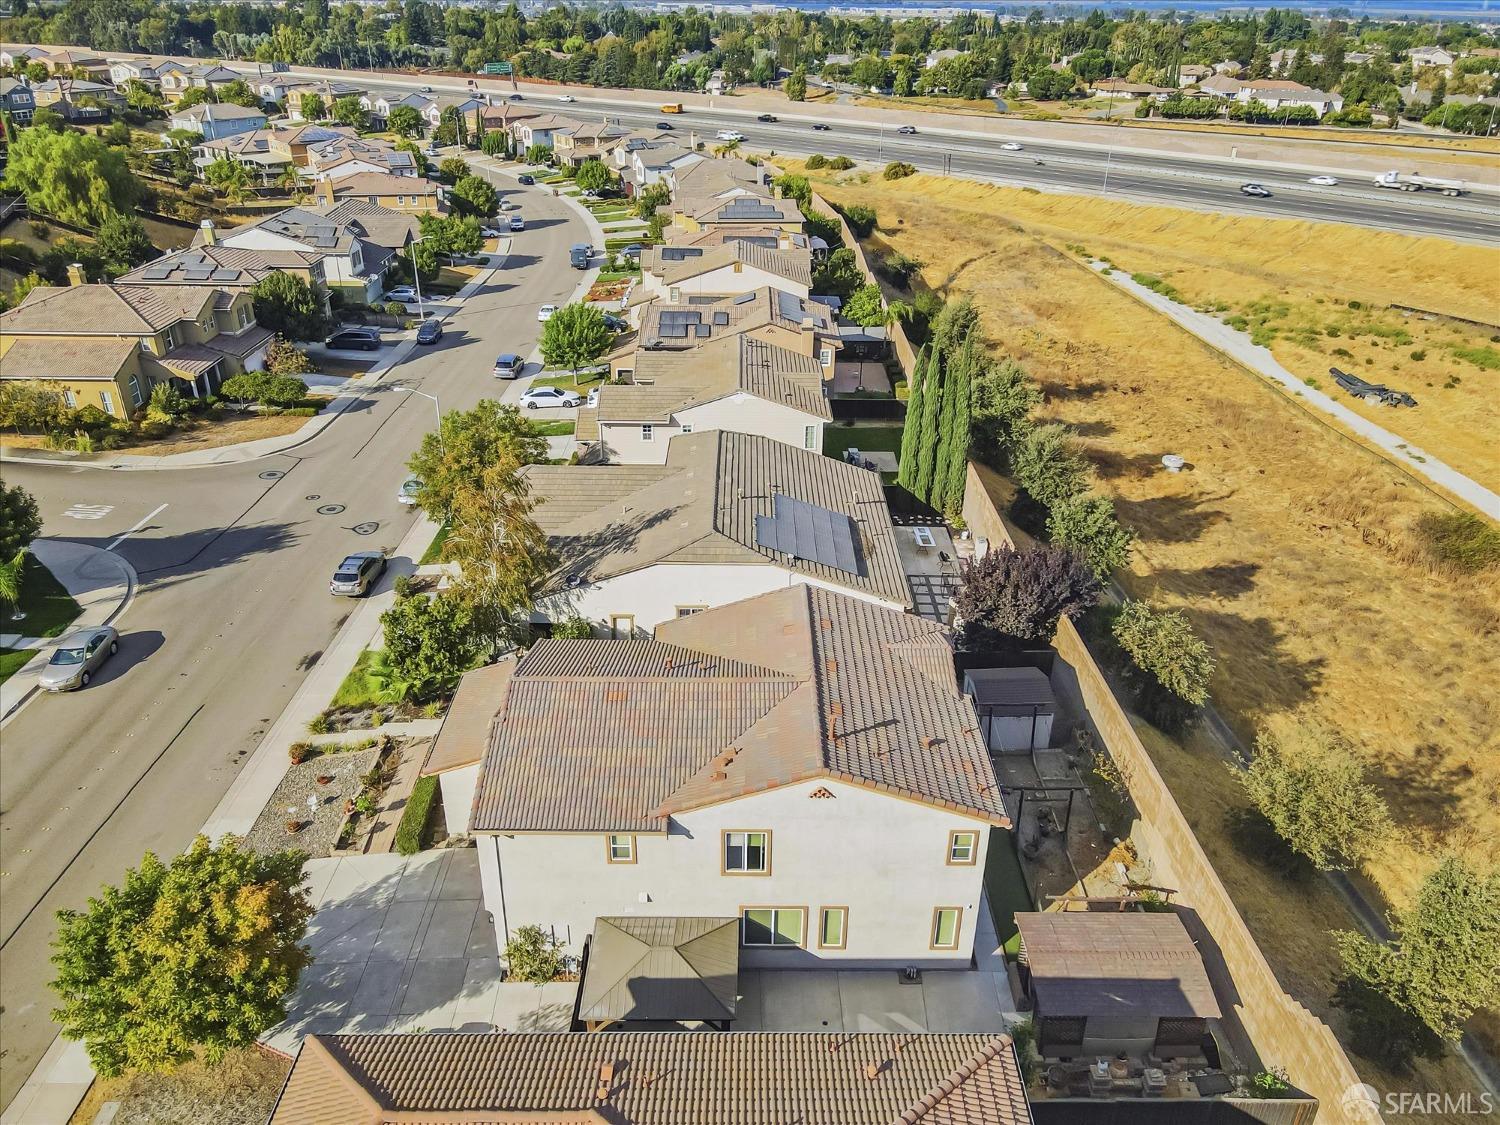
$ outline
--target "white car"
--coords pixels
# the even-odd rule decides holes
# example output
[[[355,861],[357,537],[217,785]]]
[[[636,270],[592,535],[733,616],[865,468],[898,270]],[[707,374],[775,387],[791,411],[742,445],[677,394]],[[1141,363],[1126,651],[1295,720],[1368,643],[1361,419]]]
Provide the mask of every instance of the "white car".
[[[573,95],[564,95],[560,96],[559,101],[566,103],[574,103],[578,100]]]
[[[505,212],[514,211],[519,209],[519,204],[507,199],[499,202],[498,207],[501,212]]]
[[[481,235],[485,238],[497,238],[501,237],[501,232],[497,229],[487,226],[481,227]]]
[[[538,309],[537,318],[539,322],[545,322],[551,318],[559,310],[559,306],[552,304],[544,304]]]
[[[744,134],[736,130],[731,130],[727,129],[718,131],[716,135],[717,139],[723,141],[743,141],[745,138]]]
[[[1338,181],[1335,177],[1327,175],[1319,175],[1309,179],[1307,183],[1318,186],[1333,186],[1337,185]]]
[[[413,287],[404,285],[395,287],[387,291],[385,295],[386,300],[405,304],[417,301],[417,295]]]
[[[1003,150],[1012,151],[1021,151],[1023,146],[1017,142],[1005,142],[1000,146]]]
[[[408,476],[403,482],[398,491],[397,499],[400,504],[407,506],[415,505],[417,494],[422,484],[420,478],[413,476]]]
[[[522,395],[519,401],[528,411],[540,408],[571,408],[581,406],[584,400],[578,393],[553,386],[541,386],[531,388]]]

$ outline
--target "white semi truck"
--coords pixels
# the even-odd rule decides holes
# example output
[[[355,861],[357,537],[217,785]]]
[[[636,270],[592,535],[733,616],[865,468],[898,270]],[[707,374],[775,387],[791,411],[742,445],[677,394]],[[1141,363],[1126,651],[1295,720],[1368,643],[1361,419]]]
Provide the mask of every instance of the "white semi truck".
[[[1392,170],[1379,175],[1373,180],[1375,187],[1412,191],[1420,191],[1424,190],[1439,191],[1448,196],[1458,196],[1464,194],[1465,188],[1462,181],[1438,178],[1416,174],[1405,174]]]

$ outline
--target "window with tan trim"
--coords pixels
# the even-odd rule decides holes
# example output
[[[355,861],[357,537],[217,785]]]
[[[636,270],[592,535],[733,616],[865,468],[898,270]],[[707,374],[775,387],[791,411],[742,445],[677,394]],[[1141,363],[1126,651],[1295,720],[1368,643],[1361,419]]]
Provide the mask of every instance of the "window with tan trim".
[[[771,833],[767,831],[726,831],[722,832],[722,873],[733,875],[769,875],[771,868]]]
[[[930,950],[956,950],[959,946],[961,927],[962,907],[936,907],[933,912]]]
[[[606,837],[607,849],[607,856],[609,864],[634,864],[636,860],[636,839],[634,835],[624,834],[620,835],[610,835]]]
[[[970,830],[958,830],[949,832],[946,864],[951,865],[973,865],[977,862],[978,842],[978,832]]]
[[[807,913],[806,907],[744,907],[742,911],[742,927],[741,944],[745,946],[762,947],[804,947]]]
[[[829,907],[825,906],[820,909],[818,944],[819,949],[828,949],[841,950],[847,948],[847,927],[848,907]]]

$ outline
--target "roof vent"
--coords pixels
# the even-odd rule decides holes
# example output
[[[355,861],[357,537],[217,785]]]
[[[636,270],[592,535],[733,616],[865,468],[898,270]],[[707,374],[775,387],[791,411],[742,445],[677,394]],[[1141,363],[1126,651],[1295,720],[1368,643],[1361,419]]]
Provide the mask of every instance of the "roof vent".
[[[710,774],[711,780],[720,782],[727,780],[727,774],[722,770],[715,770]]]
[[[939,744],[940,740],[933,736],[925,735],[920,738],[920,744],[924,750],[930,750]]]
[[[867,1063],[864,1068],[864,1075],[867,1080],[873,1081],[878,1079],[884,1068],[882,1064],[874,1063]]]
[[[615,1076],[615,1065],[611,1060],[600,1063],[595,1094],[597,1100],[603,1101],[609,1097],[611,1085]]]

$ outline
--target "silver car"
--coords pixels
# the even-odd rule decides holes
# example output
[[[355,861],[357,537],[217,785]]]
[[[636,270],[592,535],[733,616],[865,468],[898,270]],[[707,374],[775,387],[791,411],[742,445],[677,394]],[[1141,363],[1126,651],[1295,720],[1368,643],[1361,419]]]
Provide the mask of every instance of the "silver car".
[[[108,658],[118,651],[118,633],[113,627],[102,626],[76,631],[61,641],[40,676],[40,685],[44,690],[56,692],[79,689],[88,685],[92,677]]]
[[[363,597],[369,593],[386,569],[388,561],[382,551],[352,553],[340,563],[329,585],[330,593],[339,596]]]

